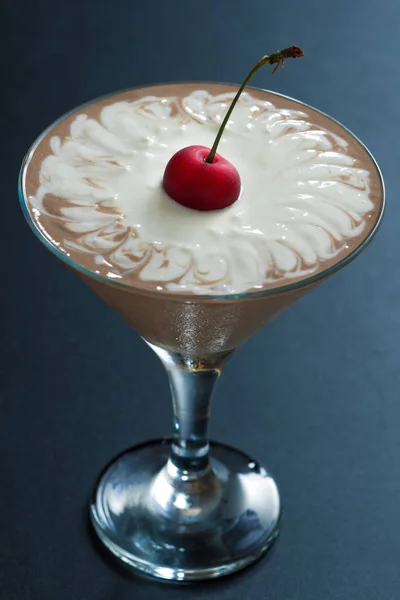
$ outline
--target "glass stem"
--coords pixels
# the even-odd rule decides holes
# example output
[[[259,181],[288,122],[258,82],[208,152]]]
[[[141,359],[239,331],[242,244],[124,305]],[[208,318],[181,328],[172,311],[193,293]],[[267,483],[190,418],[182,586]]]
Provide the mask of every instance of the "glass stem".
[[[209,452],[208,427],[212,395],[220,374],[224,361],[230,354],[220,357],[215,361],[196,361],[151,345],[164,364],[169,380],[173,403],[174,417],[174,440],[172,444],[172,454],[171,459],[176,468],[181,471],[194,472],[202,472],[209,467]]]
[[[220,368],[203,368],[199,370],[186,370],[179,368],[167,369],[173,401],[174,417],[175,440],[172,446],[172,460],[179,469],[190,471],[202,470],[208,466],[209,458],[208,427],[210,412],[211,400],[215,385],[220,375]]]

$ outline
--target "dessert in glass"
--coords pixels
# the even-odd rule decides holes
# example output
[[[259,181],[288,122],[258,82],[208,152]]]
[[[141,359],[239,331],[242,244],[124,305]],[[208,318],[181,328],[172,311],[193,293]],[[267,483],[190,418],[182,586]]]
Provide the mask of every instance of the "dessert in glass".
[[[152,576],[175,581],[207,579],[231,573],[252,563],[270,547],[279,532],[280,500],[275,481],[263,465],[239,450],[209,441],[207,431],[212,393],[223,368],[232,353],[286,307],[354,259],[365,248],[378,228],[384,205],[384,188],[379,168],[366,147],[340,123],[300,101],[253,87],[242,93],[228,119],[216,154],[209,154],[224,117],[238,91],[238,86],[207,82],[151,85],[109,95],[80,107],[56,121],[33,144],[23,162],[20,178],[20,200],[25,217],[38,238],[137,331],[163,362],[168,375],[173,401],[174,431],[171,437],[134,446],[111,461],[99,476],[90,507],[92,524],[105,546],[128,566]],[[178,151],[190,147],[181,164]]]

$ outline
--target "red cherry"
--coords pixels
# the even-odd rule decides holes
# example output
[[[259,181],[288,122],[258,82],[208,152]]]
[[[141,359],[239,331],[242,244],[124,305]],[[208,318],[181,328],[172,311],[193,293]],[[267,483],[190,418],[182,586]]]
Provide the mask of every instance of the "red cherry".
[[[172,156],[166,167],[163,180],[163,188],[171,198],[180,204],[199,211],[221,210],[234,203],[239,198],[241,187],[240,175],[234,165],[220,155],[216,153],[212,162],[205,162],[211,150],[204,146],[194,145],[182,149]]]
[[[232,112],[241,94],[249,81],[259,68],[266,64],[276,65],[273,72],[283,65],[286,58],[296,58],[304,56],[303,51],[295,45],[273,54],[263,56],[251,70],[238,90],[221,124],[211,150],[206,147],[197,145],[187,147],[179,151],[170,159],[164,172],[163,187],[167,194],[178,203],[192,209],[200,211],[220,210],[230,206],[239,198],[241,187],[241,182],[239,174],[234,165],[216,153],[222,135]]]

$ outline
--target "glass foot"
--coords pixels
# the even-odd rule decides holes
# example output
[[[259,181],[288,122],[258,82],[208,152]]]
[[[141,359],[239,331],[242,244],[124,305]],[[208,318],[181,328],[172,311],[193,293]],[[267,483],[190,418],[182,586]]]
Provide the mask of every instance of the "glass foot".
[[[92,523],[99,537],[108,549],[129,566],[157,578],[180,581],[209,579],[232,573],[249,565],[267,551],[278,534],[280,514],[280,500],[275,482],[263,467],[239,451],[221,444],[211,443],[211,468],[206,469],[194,478],[190,473],[178,471],[170,459],[172,440],[166,439],[146,443],[122,453],[105,468],[98,481],[90,509]]]

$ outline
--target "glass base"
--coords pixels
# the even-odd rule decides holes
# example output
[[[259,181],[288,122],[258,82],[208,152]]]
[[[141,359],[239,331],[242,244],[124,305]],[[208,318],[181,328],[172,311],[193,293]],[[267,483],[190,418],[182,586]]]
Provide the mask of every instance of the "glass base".
[[[267,551],[277,536],[280,517],[280,500],[275,482],[263,467],[235,449],[216,443],[211,444],[211,468],[200,477],[183,476],[181,471],[177,480],[175,467],[169,460],[172,440],[165,439],[149,442],[124,452],[108,465],[100,476],[90,509],[91,519],[96,532],[106,547],[128,566],[157,578],[179,581],[210,579],[232,573],[249,565]]]

